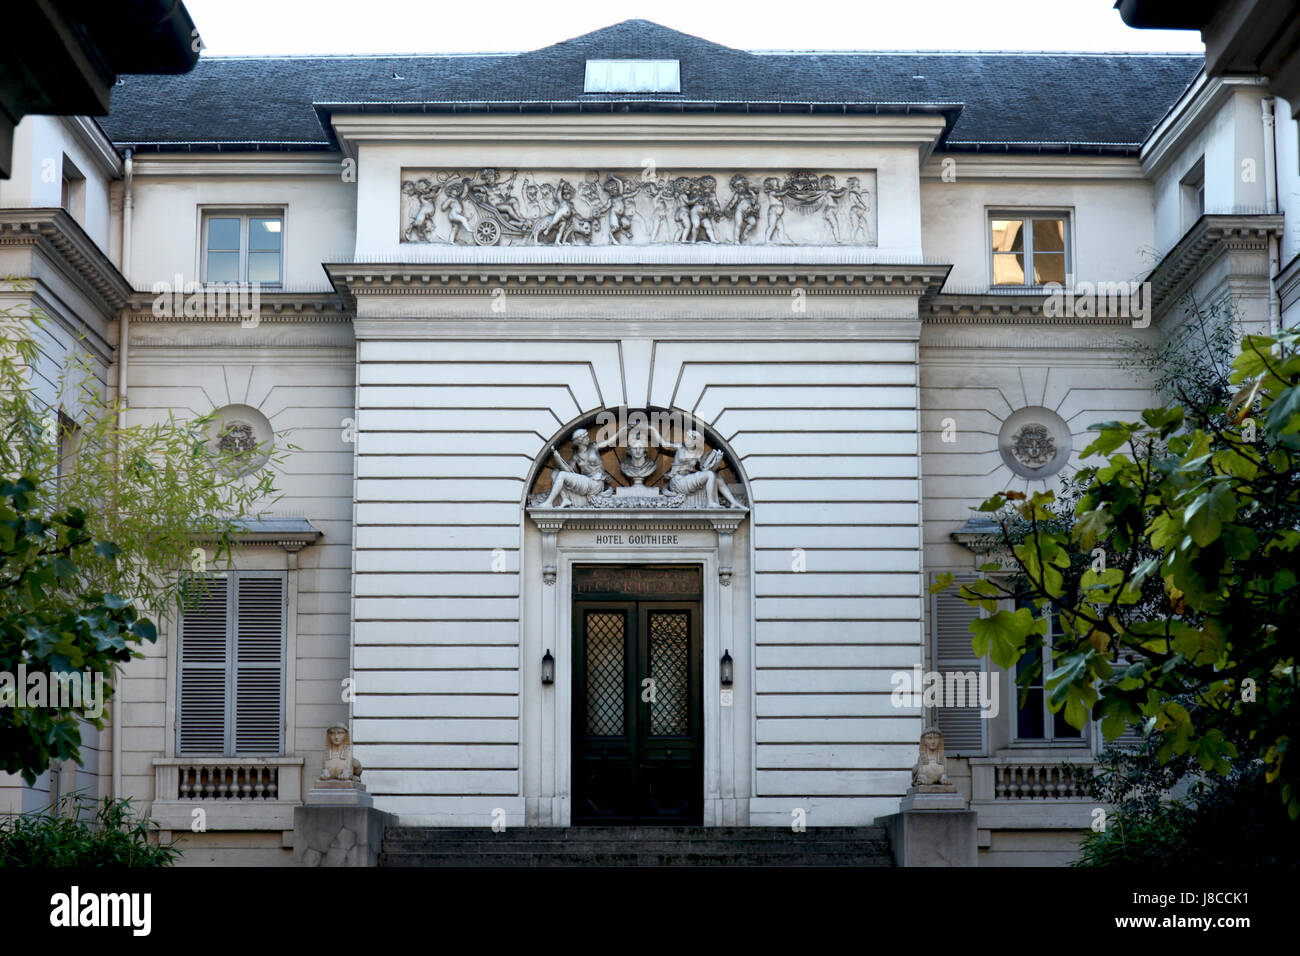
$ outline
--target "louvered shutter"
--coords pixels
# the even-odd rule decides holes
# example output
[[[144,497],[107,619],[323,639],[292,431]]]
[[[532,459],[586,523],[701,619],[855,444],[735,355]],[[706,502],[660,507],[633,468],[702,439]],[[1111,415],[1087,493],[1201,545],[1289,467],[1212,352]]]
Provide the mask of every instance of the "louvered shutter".
[[[237,586],[234,650],[235,659],[234,734],[235,752],[240,755],[279,754],[282,746],[284,662],[285,632],[284,578],[279,576],[255,576],[239,575]]]
[[[933,596],[931,622],[934,670],[942,676],[947,687],[947,674],[951,672],[980,673],[985,665],[974,655],[969,627],[971,621],[979,616],[979,612],[959,597],[960,586],[976,579],[976,574],[958,574],[949,587]],[[984,753],[984,724],[977,701],[973,706],[934,708],[935,720],[944,736],[945,750],[949,753],[966,755]]]
[[[226,577],[207,578],[205,588],[196,588],[181,616],[179,632],[179,686],[177,715],[178,755],[226,753],[229,703],[229,672],[228,661],[230,588]]]

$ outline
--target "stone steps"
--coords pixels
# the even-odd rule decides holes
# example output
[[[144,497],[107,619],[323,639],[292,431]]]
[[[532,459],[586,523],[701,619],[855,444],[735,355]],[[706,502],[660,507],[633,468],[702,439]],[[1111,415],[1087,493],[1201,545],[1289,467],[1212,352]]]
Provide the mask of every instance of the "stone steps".
[[[512,828],[498,834],[489,828],[389,827],[385,834],[380,866],[828,866],[892,866],[893,860],[884,827],[848,827],[812,828],[800,834],[783,828],[737,827],[642,827]]]

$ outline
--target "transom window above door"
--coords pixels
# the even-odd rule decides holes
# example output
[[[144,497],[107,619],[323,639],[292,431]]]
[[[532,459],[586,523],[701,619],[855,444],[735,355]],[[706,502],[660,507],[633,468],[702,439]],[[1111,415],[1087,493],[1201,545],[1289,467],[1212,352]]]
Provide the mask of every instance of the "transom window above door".
[[[1069,267],[1069,219],[1064,213],[1032,213],[1020,215],[1004,212],[990,214],[991,256],[991,281],[993,286],[1041,286],[1052,282],[1064,285]]]
[[[203,218],[203,281],[208,283],[225,282],[255,282],[265,286],[281,286],[283,281],[283,216],[280,212],[246,213],[210,211]]]

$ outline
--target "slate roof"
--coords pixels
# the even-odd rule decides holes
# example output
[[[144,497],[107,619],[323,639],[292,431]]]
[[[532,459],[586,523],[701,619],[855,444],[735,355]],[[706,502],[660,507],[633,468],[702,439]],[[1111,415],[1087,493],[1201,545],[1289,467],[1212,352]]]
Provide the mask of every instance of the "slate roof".
[[[207,57],[190,73],[177,76],[129,76],[112,91],[111,113],[100,123],[116,146],[166,150],[334,148],[327,113],[349,103],[349,111],[742,111],[931,111],[949,117],[944,148],[1133,153],[1204,65],[1200,55],[1156,54],[883,52],[748,52],[727,47],[643,20],[630,20],[538,50],[514,54],[312,57]],[[586,59],[655,58],[681,61],[681,94],[583,94]]]

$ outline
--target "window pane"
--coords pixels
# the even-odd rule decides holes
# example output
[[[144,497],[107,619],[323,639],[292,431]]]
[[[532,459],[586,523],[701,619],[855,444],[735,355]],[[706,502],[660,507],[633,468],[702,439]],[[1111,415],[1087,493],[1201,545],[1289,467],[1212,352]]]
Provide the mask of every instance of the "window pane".
[[[1053,734],[1055,738],[1077,738],[1081,737],[1081,731],[1069,725],[1064,716],[1064,708],[1054,715]]]
[[[1065,258],[1063,253],[1040,253],[1036,251],[1033,258],[1035,284],[1041,285],[1050,282],[1065,284]]]
[[[210,282],[239,282],[239,252],[217,252],[209,251],[207,257],[205,281]]]
[[[249,250],[279,250],[281,246],[281,219],[258,218],[260,219],[250,219],[249,230]]]
[[[1042,739],[1044,735],[1044,706],[1043,691],[1039,689],[1031,689],[1028,694],[1024,707],[1019,709],[1017,715],[1017,739]]]
[[[994,272],[993,279],[995,285],[1009,284],[1014,285],[1023,285],[1025,281],[1023,254],[1003,254],[994,254],[993,261]]]
[[[993,252],[1023,251],[1023,220],[993,220],[992,224]]]
[[[1041,252],[1049,251],[1064,252],[1064,220],[1058,219],[1035,219],[1033,223],[1033,250],[1036,255]]]
[[[280,284],[280,252],[250,252],[248,266],[248,281],[275,284]]]
[[[208,220],[208,250],[238,251],[240,247],[240,222],[238,218],[215,217]]]

